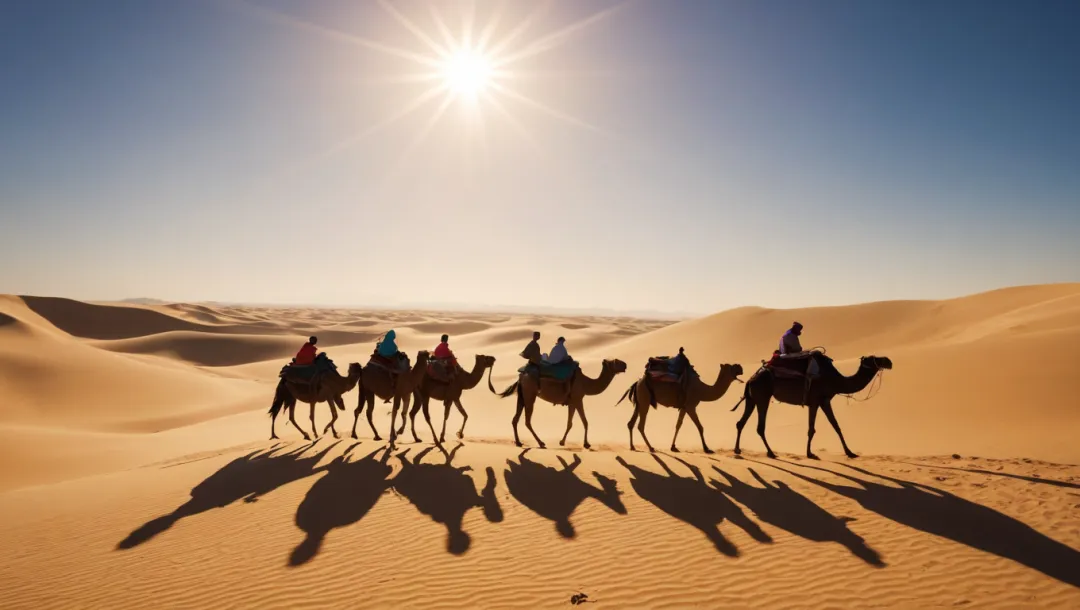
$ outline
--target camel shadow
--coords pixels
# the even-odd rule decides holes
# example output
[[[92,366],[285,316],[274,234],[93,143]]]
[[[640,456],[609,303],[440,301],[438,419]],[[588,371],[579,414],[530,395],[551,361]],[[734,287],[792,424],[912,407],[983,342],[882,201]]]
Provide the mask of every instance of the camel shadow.
[[[388,479],[393,469],[387,462],[390,454],[389,447],[377,449],[360,460],[347,461],[353,446],[323,468],[327,473],[314,484],[296,510],[295,520],[297,527],[307,535],[291,554],[287,565],[294,567],[302,565],[312,560],[319,552],[326,537],[331,530],[353,524],[361,520],[376,504],[382,495],[391,485]],[[375,459],[380,450],[384,455]]]
[[[800,479],[856,501],[865,509],[901,524],[1014,561],[1074,587],[1080,587],[1080,552],[1041,533],[1020,521],[988,507],[970,501],[943,490],[926,485],[871,472],[851,465],[843,465],[869,477],[873,477],[898,485],[894,486],[819,467],[791,464],[837,476],[857,485],[853,487],[819,480],[794,471],[772,466]]]
[[[866,541],[849,529],[847,523],[853,519],[835,517],[806,497],[800,494],[781,481],[773,481],[772,486],[752,468],[748,471],[763,487],[751,485],[729,474],[718,467],[713,465],[714,470],[727,480],[727,484],[713,479],[712,484],[752,512],[759,520],[814,542],[835,542],[844,546],[854,555],[869,564],[878,567],[886,567],[879,553],[867,545]]]
[[[737,557],[740,553],[737,547],[720,532],[719,525],[726,519],[742,529],[755,540],[762,543],[771,543],[772,539],[729,498],[721,491],[708,484],[699,468],[678,458],[673,458],[691,470],[693,477],[680,477],[659,456],[651,454],[666,473],[659,474],[629,464],[620,456],[616,458],[619,463],[630,471],[633,476],[630,483],[638,495],[672,517],[681,520],[703,532],[719,552],[730,557]]]
[[[572,464],[568,464],[562,457],[558,456],[563,468],[550,467],[525,458],[529,449],[525,449],[518,457],[518,464],[507,458],[508,469],[504,471],[504,478],[511,495],[523,505],[542,517],[554,522],[557,532],[565,538],[573,538],[577,535],[570,518],[580,504],[588,498],[594,498],[616,513],[622,515],[628,514],[615,481],[594,471],[593,476],[600,483],[600,489],[586,482],[573,473],[582,462],[581,457],[575,453]]]
[[[284,485],[318,473],[316,465],[337,443],[332,443],[318,453],[308,455],[304,453],[313,445],[306,445],[295,450],[281,453],[270,450],[253,452],[232,461],[195,486],[190,492],[191,498],[172,512],[147,522],[132,532],[117,544],[116,550],[127,550],[147,542],[170,528],[180,520],[217,508],[222,508],[242,499],[247,503],[256,502],[262,496]]]
[[[949,466],[928,464],[921,464],[909,462],[902,462],[902,463],[922,468],[927,468],[948,470],[972,473],[1005,478],[1010,478],[1031,483],[1054,486],[1071,489],[1080,489],[1080,484],[1046,478],[1026,476],[1012,473],[974,468],[965,468]]]
[[[421,463],[425,456],[437,446],[432,446],[420,452],[411,461],[406,458],[407,449],[396,456],[401,464],[401,470],[393,479],[393,489],[408,500],[423,514],[447,528],[447,552],[456,555],[464,554],[471,547],[471,537],[462,528],[463,517],[471,509],[480,507],[489,522],[496,523],[503,521],[503,513],[495,494],[496,480],[494,469],[486,468],[486,484],[481,493],[477,493],[473,480],[466,472],[472,470],[471,466],[453,467],[452,462],[456,453],[463,445],[459,443],[451,452],[447,452],[441,446],[437,447],[445,457],[445,463],[439,464]]]

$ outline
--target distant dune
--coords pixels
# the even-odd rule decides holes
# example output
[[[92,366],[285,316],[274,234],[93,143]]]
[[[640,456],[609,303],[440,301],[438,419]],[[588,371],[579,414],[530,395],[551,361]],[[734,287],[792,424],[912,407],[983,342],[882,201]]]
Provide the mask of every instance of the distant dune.
[[[683,321],[525,313],[476,313],[293,308],[171,303],[87,303],[60,298],[0,296],[0,535],[15,551],[0,568],[5,607],[351,606],[372,607],[545,607],[566,604],[576,592],[613,607],[781,607],[879,605],[890,607],[934,606],[1073,607],[1080,605],[1080,442],[1080,407],[1072,386],[1080,351],[1080,283],[1012,288],[941,301],[897,301],[789,310],[744,307]],[[392,327],[406,352],[433,348],[444,332],[463,365],[470,369],[478,353],[497,357],[492,381],[500,390],[515,380],[522,348],[536,329],[546,352],[560,335],[590,377],[599,374],[602,359],[622,359],[629,367],[603,394],[585,400],[592,451],[582,451],[583,423],[575,418],[565,448],[557,444],[567,426],[565,408],[538,403],[532,424],[549,449],[539,450],[521,421],[527,452],[512,446],[514,398],[498,399],[482,384],[462,397],[469,416],[463,445],[452,454],[433,449],[425,422],[389,454],[361,418],[358,441],[301,444],[297,430],[278,420],[279,443],[269,443],[269,406],[278,372],[311,333],[337,363],[366,362],[377,338]],[[741,363],[749,377],[794,320],[804,323],[803,344],[824,346],[843,372],[853,372],[861,355],[889,356],[895,363],[874,393],[836,399],[836,416],[859,460],[842,460],[835,432],[819,417],[814,445],[822,466],[802,459],[807,422],[805,409],[775,403],[769,414],[768,438],[781,459],[765,460],[752,421],[742,439],[749,458],[731,457],[741,384],[699,410],[714,456],[704,456],[694,424],[683,425],[678,455],[628,451],[628,404],[614,405],[641,373],[647,357],[685,351],[708,382],[722,363]],[[650,411],[646,432],[657,449],[669,447],[677,416],[673,408]],[[337,429],[348,436],[358,395],[351,392]],[[389,429],[389,406],[378,403],[373,421],[384,437]],[[449,441],[462,424],[455,408],[446,427]],[[320,432],[330,416],[325,403],[314,412]],[[433,425],[443,426],[444,408],[432,402]],[[309,430],[309,409],[301,404],[296,420]]]

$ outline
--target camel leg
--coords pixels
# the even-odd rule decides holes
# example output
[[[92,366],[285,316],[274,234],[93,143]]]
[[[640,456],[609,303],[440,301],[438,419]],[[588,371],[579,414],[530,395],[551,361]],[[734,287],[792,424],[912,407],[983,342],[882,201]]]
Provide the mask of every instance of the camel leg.
[[[390,436],[389,443],[391,448],[395,447],[396,438],[400,432],[397,432],[395,428],[396,417],[401,406],[401,400],[396,394],[393,399],[392,413],[391,417]],[[404,423],[403,421],[402,433],[404,429]],[[401,416],[405,417],[404,412]]]
[[[679,452],[676,446],[676,440],[682,424],[686,413],[685,409],[680,409],[677,420],[674,434],[670,450],[673,452]]]
[[[705,439],[703,426],[696,411],[696,406],[692,406],[687,411],[689,416],[698,429],[702,442],[703,450],[706,454],[711,454],[715,452],[707,446]]]
[[[633,430],[638,418],[638,406],[635,400],[633,404],[633,409],[631,417],[629,420],[627,425],[629,433],[630,441],[630,451],[636,451],[634,444],[634,435]]]
[[[414,403],[409,414],[411,429],[412,434],[415,442],[421,442],[416,433],[415,426],[415,419],[417,414],[424,405],[426,398],[422,397],[418,394],[414,394]],[[404,423],[403,425],[402,432],[404,429]]]
[[[277,415],[276,413],[272,415],[271,424],[271,435],[270,440],[274,440],[280,438],[276,434],[275,427],[275,423]]]
[[[449,419],[452,401],[445,400],[443,401],[444,411],[444,418],[441,429],[439,437],[439,442],[445,442],[445,435],[447,420]]]
[[[767,450],[767,456],[770,458],[776,458],[775,454],[771,449],[767,441],[765,433],[766,429],[766,422],[768,407],[769,407],[768,400],[758,407],[758,420],[757,431],[763,442]]]
[[[534,407],[534,404],[525,404],[525,420],[527,429],[532,433],[539,446],[542,449],[547,447],[539,438],[531,424],[531,419]]]
[[[841,441],[841,443],[847,457],[852,458],[859,457],[849,449],[844,438],[839,425],[832,410],[831,401],[825,401],[821,407],[827,418],[837,433]]]
[[[459,398],[454,399],[454,403],[459,412],[462,416],[463,420],[460,428],[457,434],[457,439],[463,439],[465,426],[468,418],[468,414],[464,409],[462,404]]]
[[[318,440],[319,436],[317,432],[315,421],[315,414],[316,402],[310,402],[310,417],[312,428],[312,433],[315,439]]]
[[[382,439],[373,423],[373,413],[375,398],[374,392],[365,395],[366,403],[366,416],[373,434],[373,440],[377,441],[381,441]]]
[[[516,447],[522,447],[523,445],[519,438],[518,431],[518,424],[524,409],[523,403],[519,398],[515,414],[512,420],[515,441]]]
[[[585,449],[589,449],[592,447],[588,441],[588,422],[584,412],[583,404],[579,404],[576,406],[576,410],[583,424],[585,430],[584,433],[584,441],[583,446]]]
[[[809,459],[820,459],[811,451],[811,446],[812,440],[815,434],[815,422],[819,406],[816,404],[812,404],[808,405],[809,412],[808,435],[806,451],[806,454]]]
[[[295,419],[295,402],[289,408],[289,419],[292,425],[303,435],[304,439],[310,441],[311,437],[299,426]]]
[[[568,418],[566,430],[563,437],[559,442],[560,446],[565,446],[566,439],[570,430],[571,430],[572,426],[573,417],[575,410],[574,406],[569,405],[567,406],[568,412]]]
[[[336,401],[340,400],[340,397],[334,397],[327,401],[328,406],[329,405],[331,413],[331,420],[324,430],[323,434],[325,435],[328,430],[332,431],[334,438],[339,438],[335,425],[337,418],[338,420],[336,405]]]
[[[742,431],[755,409],[756,405],[752,397],[746,397],[745,402],[744,413],[736,424],[737,431],[737,435],[734,450],[734,454],[738,455],[741,454],[740,444]]]
[[[422,404],[423,414],[428,424],[433,438],[433,442],[436,446],[440,446],[440,442],[439,437],[436,436],[434,428],[431,419],[429,409],[429,399],[425,399]]]
[[[363,410],[364,402],[364,395],[362,391],[359,394],[357,407],[354,413],[354,423],[352,429],[352,435],[351,435],[353,439],[358,439],[356,428],[361,414]]]

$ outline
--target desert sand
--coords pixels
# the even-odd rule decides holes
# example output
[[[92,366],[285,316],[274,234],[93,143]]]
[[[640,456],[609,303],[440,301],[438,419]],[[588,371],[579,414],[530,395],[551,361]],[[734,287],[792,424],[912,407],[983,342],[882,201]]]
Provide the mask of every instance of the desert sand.
[[[944,301],[902,301],[791,310],[746,307],[686,321],[532,315],[98,303],[39,297],[0,296],[0,536],[6,556],[0,564],[0,608],[411,607],[556,607],[583,600],[607,607],[675,608],[698,607],[1080,607],[1080,405],[1073,386],[1080,355],[1080,283],[1011,288]],[[466,369],[478,353],[497,357],[491,381],[500,391],[515,380],[520,351],[536,329],[545,352],[560,334],[590,377],[598,374],[602,359],[620,358],[629,366],[602,395],[586,398],[591,450],[582,448],[582,422],[575,420],[565,448],[557,444],[566,426],[566,408],[538,402],[532,425],[548,447],[540,450],[521,423],[522,449],[512,443],[513,398],[498,399],[482,384],[462,396],[469,418],[463,441],[452,438],[462,419],[452,411],[445,447],[435,449],[425,423],[418,421],[419,444],[407,433],[392,451],[361,420],[356,441],[348,437],[358,392],[346,394],[340,437],[308,443],[280,417],[274,442],[267,413],[279,370],[312,332],[340,368],[367,360],[378,335],[394,327],[404,352],[432,349],[444,331]],[[805,325],[803,344],[825,346],[841,371],[851,374],[862,355],[889,356],[895,365],[872,394],[833,402],[845,436],[860,458],[847,460],[831,427],[819,417],[814,446],[822,461],[805,460],[806,409],[775,403],[769,413],[769,440],[779,459],[768,459],[751,423],[743,437],[743,456],[732,455],[741,385],[699,409],[713,455],[704,454],[692,423],[683,425],[677,454],[668,451],[677,413],[661,406],[646,424],[657,453],[630,452],[626,425],[632,407],[617,400],[640,375],[647,357],[673,354],[682,346],[704,379],[712,382],[721,363],[741,363],[748,378],[796,318]],[[384,438],[389,433],[390,407],[378,401],[374,421]],[[330,419],[325,403],[315,412],[319,432]],[[433,424],[441,428],[444,409],[433,403]],[[307,406],[299,406],[296,420],[308,424]]]

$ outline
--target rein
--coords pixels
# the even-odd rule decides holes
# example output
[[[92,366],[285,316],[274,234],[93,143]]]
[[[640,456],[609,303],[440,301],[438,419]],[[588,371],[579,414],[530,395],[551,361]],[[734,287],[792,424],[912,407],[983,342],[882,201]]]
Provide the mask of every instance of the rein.
[[[866,397],[860,398],[851,394],[841,394],[847,398],[849,403],[852,401],[859,402],[863,402],[867,401],[881,391],[885,369],[878,367],[875,362],[876,369],[875,376],[868,385]]]

